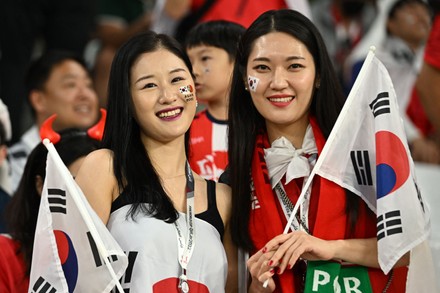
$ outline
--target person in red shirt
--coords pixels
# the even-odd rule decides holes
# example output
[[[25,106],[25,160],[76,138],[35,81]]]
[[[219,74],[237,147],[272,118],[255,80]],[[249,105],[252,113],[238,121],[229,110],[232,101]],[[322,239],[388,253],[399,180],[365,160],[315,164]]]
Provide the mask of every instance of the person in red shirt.
[[[207,107],[196,115],[190,129],[190,150],[189,161],[193,170],[204,178],[217,181],[220,175],[224,170],[228,162],[227,157],[227,109],[229,97],[230,85],[237,44],[245,28],[238,24],[226,21],[212,21],[202,23],[193,28],[187,36],[186,49],[192,64],[195,77],[195,85],[198,100]]]
[[[311,12],[308,0],[268,0],[264,1],[234,0],[181,0],[180,7],[180,11],[187,11],[187,12],[180,20],[178,24],[174,35],[180,42],[184,41],[188,32],[198,23],[216,20],[223,20],[233,22],[241,25],[247,28],[259,15],[269,10],[275,10],[287,8],[296,10],[311,18]]]

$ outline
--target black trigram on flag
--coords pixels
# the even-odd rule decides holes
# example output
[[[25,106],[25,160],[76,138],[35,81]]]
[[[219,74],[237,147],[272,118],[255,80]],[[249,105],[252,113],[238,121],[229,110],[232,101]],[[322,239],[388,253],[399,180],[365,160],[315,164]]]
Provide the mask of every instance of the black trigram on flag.
[[[389,93],[387,92],[382,92],[377,95],[376,99],[371,102],[369,106],[371,109],[373,113],[374,117],[376,117],[379,115],[383,114],[390,113],[390,108]]]
[[[65,190],[52,188],[48,188],[48,198],[49,208],[52,213],[61,213],[66,214],[67,211],[66,206],[66,194]]]
[[[54,293],[58,291],[48,282],[42,277],[40,276],[35,283],[32,288],[32,293]]]
[[[360,150],[356,151],[351,151],[350,154],[351,159],[352,163],[355,173],[357,181],[359,185],[369,185],[369,186],[373,185],[373,183],[370,164],[369,158],[368,151],[364,150]]]
[[[138,253],[137,251],[129,251],[128,254],[128,265],[124,275],[123,276],[120,280],[120,283],[123,284],[129,284],[132,282],[131,281],[133,270]],[[129,293],[130,291],[130,289],[128,288],[124,288],[124,293]],[[116,287],[112,292],[115,293],[119,293]]]
[[[87,232],[87,238],[88,238],[91,249],[92,254],[95,262],[96,267],[99,267],[103,265],[104,263],[104,262],[101,258],[96,244],[90,232]],[[118,259],[117,255],[109,255],[108,258],[109,262],[113,262],[118,260]]]
[[[395,211],[388,212],[382,215],[380,215],[377,219],[377,239],[379,240],[387,236],[398,234],[403,232],[401,217],[400,211],[399,210],[395,210]]]

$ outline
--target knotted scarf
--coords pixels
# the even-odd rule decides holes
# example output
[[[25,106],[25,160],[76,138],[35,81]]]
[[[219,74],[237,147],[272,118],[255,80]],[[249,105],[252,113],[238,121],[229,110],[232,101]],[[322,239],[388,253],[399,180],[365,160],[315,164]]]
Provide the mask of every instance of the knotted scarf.
[[[311,169],[307,155],[317,154],[317,149],[311,126],[308,125],[301,149],[295,149],[291,142],[284,137],[280,137],[273,142],[270,148],[264,149],[265,159],[267,165],[272,187],[273,188],[286,174],[286,180],[285,184],[287,184],[294,179],[309,176]]]

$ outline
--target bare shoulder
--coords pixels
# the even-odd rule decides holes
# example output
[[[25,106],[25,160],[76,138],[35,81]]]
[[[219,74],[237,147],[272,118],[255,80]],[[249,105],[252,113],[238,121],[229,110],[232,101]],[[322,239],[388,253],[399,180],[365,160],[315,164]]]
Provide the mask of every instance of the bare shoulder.
[[[221,197],[223,199],[229,201],[231,200],[231,189],[227,184],[216,182],[216,191],[217,195]]]
[[[86,156],[79,170],[77,175],[76,180],[80,186],[90,184],[94,185],[95,183],[98,184],[102,181],[107,181],[114,177],[113,172],[113,159],[112,152],[107,149],[101,149],[92,152]]]
[[[87,155],[82,165],[81,170],[84,166],[85,169],[87,169],[94,166],[97,167],[103,167],[107,165],[108,166],[112,168],[113,162],[113,152],[108,149],[100,149],[92,152]]]
[[[105,223],[107,222],[110,212],[111,205],[117,193],[117,182],[113,172],[113,160],[112,151],[105,149],[101,149],[92,152],[85,158],[79,170],[75,179],[84,194],[93,208]]]

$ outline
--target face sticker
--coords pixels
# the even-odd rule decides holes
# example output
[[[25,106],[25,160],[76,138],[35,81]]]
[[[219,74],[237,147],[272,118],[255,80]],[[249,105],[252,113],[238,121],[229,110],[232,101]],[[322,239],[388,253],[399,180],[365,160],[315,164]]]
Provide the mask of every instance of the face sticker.
[[[185,86],[181,86],[179,89],[180,93],[183,94],[184,97],[186,102],[188,102],[194,100],[194,93],[193,95],[194,90],[192,86],[193,85],[187,85]]]
[[[248,85],[250,90],[254,92],[256,91],[258,84],[260,80],[256,77],[250,76],[248,76]]]

